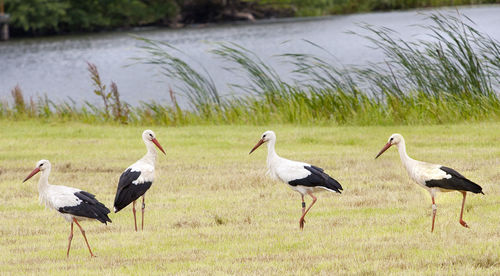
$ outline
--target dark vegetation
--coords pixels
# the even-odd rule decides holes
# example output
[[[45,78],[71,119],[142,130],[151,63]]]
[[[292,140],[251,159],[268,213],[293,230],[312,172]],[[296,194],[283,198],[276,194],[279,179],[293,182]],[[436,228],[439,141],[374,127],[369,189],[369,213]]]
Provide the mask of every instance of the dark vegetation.
[[[487,4],[500,3],[500,0],[325,0],[321,1],[309,0],[261,0],[260,3],[265,4],[288,6],[293,7],[295,11],[295,16],[315,16],[335,14],[342,14],[377,11],[399,10],[420,8],[424,8],[448,6],[469,5]]]
[[[385,62],[363,67],[346,67],[335,63],[332,56],[316,45],[318,54],[286,53],[277,58],[292,65],[291,80],[286,81],[270,66],[253,53],[238,45],[223,43],[217,44],[210,54],[228,61],[228,68],[238,79],[245,78],[247,85],[228,84],[228,88],[239,93],[224,97],[207,70],[196,71],[185,61],[187,57],[179,50],[163,42],[139,38],[143,43],[141,47],[147,55],[137,61],[155,66],[170,82],[180,84],[170,89],[171,104],[152,102],[133,107],[120,101],[118,87],[112,83],[109,90],[103,84],[96,67],[89,63],[89,72],[95,87],[93,92],[103,99],[103,106],[96,106],[86,103],[82,106],[71,102],[55,103],[46,98],[25,100],[19,87],[12,89],[13,103],[0,102],[0,117],[17,119],[28,118],[40,118],[44,120],[77,120],[85,122],[109,122],[169,125],[204,124],[264,124],[273,123],[374,125],[379,124],[407,124],[452,123],[468,121],[500,120],[500,98],[498,92],[500,81],[500,43],[477,31],[472,22],[461,14],[453,15],[434,14],[429,17],[433,23],[427,26],[421,26],[433,40],[429,39],[413,42],[398,39],[398,34],[387,28],[367,25],[360,26],[371,33],[363,37],[385,53]],[[186,98],[190,106],[184,110],[177,104],[176,95]]]
[[[110,0],[103,1],[93,0],[4,0],[6,10],[11,16],[11,32],[13,36],[56,34],[74,32],[83,32],[107,30],[140,26],[181,26],[185,24],[202,23],[241,20],[249,20],[274,17],[313,16],[400,9],[492,3],[500,3],[500,0],[393,0],[389,1],[367,0],[233,0]]]
[[[173,0],[107,0],[105,1],[93,0],[5,0],[5,11],[11,15],[11,32],[13,36],[26,34],[35,35],[40,35],[73,32],[95,31],[136,26],[153,25],[160,25],[167,24],[176,18],[179,11],[179,6],[177,2]]]

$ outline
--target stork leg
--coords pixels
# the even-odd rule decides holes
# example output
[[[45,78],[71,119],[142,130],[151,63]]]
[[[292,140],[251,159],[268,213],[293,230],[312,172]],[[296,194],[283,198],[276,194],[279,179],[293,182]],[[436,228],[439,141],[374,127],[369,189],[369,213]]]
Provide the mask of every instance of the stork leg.
[[[469,227],[465,221],[463,221],[463,214],[464,208],[466,197],[466,192],[464,191],[460,192],[463,194],[463,198],[461,210],[460,217],[460,221],[459,221],[461,225],[467,228],[469,228]]]
[[[301,195],[302,199],[302,204],[301,202],[302,206],[301,204],[302,208],[302,215],[304,215],[305,211],[306,204],[304,199],[304,195]],[[305,223],[305,220],[302,221]]]
[[[67,253],[67,257],[69,257],[69,254],[72,240],[73,236],[73,221],[71,224],[71,230],[68,240],[68,246]]]
[[[142,202],[142,221],[141,230],[143,230],[144,224],[144,219],[145,203],[145,193],[142,198],[143,199]]]
[[[136,214],[136,210],[135,205],[136,201],[133,201],[133,205],[132,210],[133,211],[134,219],[135,230],[137,233],[137,229]]]
[[[299,221],[300,230],[301,229],[303,229],[305,220],[304,221],[305,216],[311,208],[315,203],[317,199],[311,192],[308,192],[308,193],[312,198],[313,200],[310,205],[307,209],[303,214]]]
[[[79,227],[82,234],[85,240],[87,246],[91,255],[91,257],[95,257],[95,256],[92,252],[90,246],[86,237],[85,232],[78,222],[74,217],[73,220],[77,225]]]
[[[436,214],[437,210],[437,205],[436,207],[434,196],[432,196],[432,210],[433,214],[432,221],[432,225],[431,232],[433,232],[434,228]]]
[[[302,215],[304,215],[305,211],[306,204],[304,199],[304,195],[301,195],[302,199]]]

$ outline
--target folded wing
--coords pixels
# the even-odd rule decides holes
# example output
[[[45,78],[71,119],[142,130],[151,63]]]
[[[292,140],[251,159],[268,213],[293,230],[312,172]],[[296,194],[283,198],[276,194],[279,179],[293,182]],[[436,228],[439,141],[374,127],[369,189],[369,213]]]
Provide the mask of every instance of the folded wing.
[[[119,211],[124,208],[132,202],[136,200],[141,196],[151,187],[152,183],[148,178],[144,176],[145,172],[133,170],[132,168],[128,168],[120,177],[114,202],[114,209],[115,213]]]

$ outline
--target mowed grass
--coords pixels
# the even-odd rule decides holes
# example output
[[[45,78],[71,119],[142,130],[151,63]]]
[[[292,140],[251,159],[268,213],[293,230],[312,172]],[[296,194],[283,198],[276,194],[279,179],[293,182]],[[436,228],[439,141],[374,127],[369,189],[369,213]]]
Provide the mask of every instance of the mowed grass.
[[[38,202],[37,177],[22,183],[37,161],[44,158],[52,162],[51,184],[68,185],[96,194],[97,198],[111,209],[118,180],[122,171],[146,152],[140,135],[147,126],[90,125],[77,123],[41,123],[37,121],[1,121],[0,137],[0,266],[1,274],[98,274],[102,275],[129,274],[153,275],[166,274],[374,274],[500,274],[500,187],[500,123],[422,126],[332,127],[303,127],[289,125],[153,127],[168,155],[158,155],[156,180],[146,197],[145,230],[134,233],[131,207],[110,216],[113,222],[107,226],[97,222],[82,221],[96,258],[91,259],[81,235],[76,227],[70,257],[65,256],[70,225],[52,210],[46,210]],[[458,223],[461,195],[455,192],[440,195],[437,199],[438,209],[435,232],[431,234],[431,201],[428,193],[410,181],[401,164],[396,150],[392,149],[375,161],[374,157],[394,131],[405,135],[409,155],[416,159],[443,164],[454,168],[482,186],[485,195],[468,195],[464,218],[472,228],[466,230]],[[266,174],[266,147],[260,148],[249,157],[248,152],[260,138],[261,133],[270,128],[277,133],[277,153],[284,157],[308,162],[321,167],[344,186],[344,194],[318,193],[318,201],[307,217],[304,230],[300,231],[298,222],[301,212],[300,195],[282,183],[272,181]]]

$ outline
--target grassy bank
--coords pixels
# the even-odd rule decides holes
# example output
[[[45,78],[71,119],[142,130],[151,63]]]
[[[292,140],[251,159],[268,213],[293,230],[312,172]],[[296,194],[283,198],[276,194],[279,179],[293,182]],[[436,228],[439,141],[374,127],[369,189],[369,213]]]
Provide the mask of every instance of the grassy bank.
[[[431,126],[365,127],[300,127],[287,125],[245,126],[219,126],[153,127],[168,156],[158,156],[157,178],[147,197],[145,232],[134,233],[131,207],[110,216],[113,221],[109,226],[88,222],[82,224],[97,257],[91,260],[80,233],[75,234],[69,260],[65,255],[69,225],[52,210],[46,210],[38,204],[37,177],[25,183],[21,183],[39,159],[48,158],[52,163],[51,183],[74,186],[96,194],[99,200],[111,207],[119,175],[124,168],[143,155],[145,150],[139,135],[146,126],[99,126],[77,123],[58,123],[42,124],[36,121],[14,122],[0,119],[0,170],[0,214],[2,218],[0,264],[2,274],[122,274],[163,275],[167,273],[186,274],[385,274],[390,273],[475,275],[497,273],[500,269],[498,247],[500,242],[498,208],[500,202],[499,173],[500,162],[499,123],[489,123]],[[437,199],[438,209],[436,233],[430,234],[431,202],[427,193],[409,180],[394,149],[375,161],[374,156],[394,131],[406,136],[409,154],[414,158],[444,164],[456,169],[482,186],[486,195],[468,195],[464,218],[472,228],[464,229],[458,222],[461,200],[460,193],[441,194]],[[277,150],[282,156],[315,164],[322,167],[345,187],[343,194],[319,193],[318,201],[309,214],[304,231],[299,231],[300,196],[281,183],[271,181],[265,174],[265,149],[260,149],[249,156],[248,152],[258,139],[261,133],[268,129],[274,129],[278,135]]]
[[[221,70],[229,69],[234,79],[243,80],[243,84],[227,83],[225,87],[215,86],[212,74],[201,66],[192,67],[186,54],[164,42],[138,38],[144,54],[136,62],[147,64],[161,76],[167,84],[173,84],[164,97],[172,99],[170,103],[150,102],[132,106],[120,100],[119,84],[108,84],[101,80],[97,68],[89,63],[89,73],[94,86],[88,90],[102,99],[104,105],[95,105],[70,102],[56,103],[47,98],[25,99],[19,86],[12,90],[13,101],[0,102],[0,117],[14,119],[36,118],[46,121],[117,122],[131,124],[177,125],[210,124],[258,124],[281,123],[333,125],[374,125],[431,124],[488,121],[500,121],[500,109],[499,87],[500,79],[500,43],[475,29],[475,24],[460,14],[442,14],[436,13],[428,15],[431,23],[420,28],[428,37],[417,41],[402,40],[397,33],[382,26],[360,25],[366,34],[362,38],[385,54],[384,62],[363,67],[338,64],[332,54],[311,43],[317,50],[315,54],[285,53],[274,58],[294,69],[286,75],[281,75],[265,60],[241,46],[229,43],[215,44],[209,55],[225,61]],[[189,106],[179,106],[176,100],[183,96]]]

